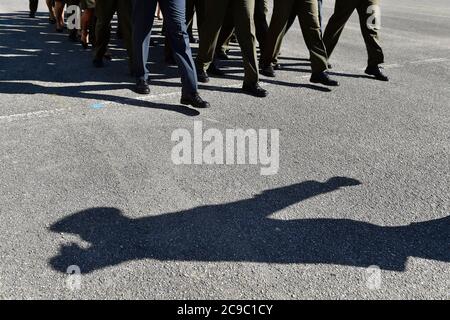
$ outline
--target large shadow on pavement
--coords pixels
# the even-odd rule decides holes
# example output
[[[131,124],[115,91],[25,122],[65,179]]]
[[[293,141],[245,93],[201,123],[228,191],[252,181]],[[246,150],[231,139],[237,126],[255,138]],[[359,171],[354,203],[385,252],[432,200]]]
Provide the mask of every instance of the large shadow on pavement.
[[[411,224],[406,226],[387,227],[346,219],[314,219],[280,220],[269,217],[274,213],[304,200],[347,187],[359,185],[360,181],[343,177],[334,177],[325,182],[309,181],[265,191],[251,198],[223,204],[202,206],[183,211],[135,219],[127,218],[118,208],[93,208],[73,214],[57,222],[50,227],[51,232],[76,234],[91,245],[87,249],[74,244],[62,246],[58,255],[50,259],[49,263],[55,269],[64,273],[69,265],[78,265],[84,274],[123,262],[140,259],[191,261],[234,261],[289,264],[295,263],[330,264],[363,267],[376,265],[385,270],[404,271],[408,256],[450,262],[450,216],[441,219]]]

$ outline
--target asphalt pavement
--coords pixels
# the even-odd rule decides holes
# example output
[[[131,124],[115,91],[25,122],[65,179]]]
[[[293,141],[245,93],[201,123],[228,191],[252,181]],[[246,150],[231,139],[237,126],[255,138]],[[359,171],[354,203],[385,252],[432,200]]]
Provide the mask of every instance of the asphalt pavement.
[[[177,68],[164,65],[162,39],[156,31],[157,46],[151,48],[152,95],[142,97],[132,91],[133,78],[129,75],[124,51],[113,33],[111,48],[113,59],[100,71],[91,65],[92,52],[68,41],[67,34],[57,34],[48,23],[43,2],[35,19],[27,18],[28,1],[7,0],[0,3],[0,299],[12,299],[334,299],[450,299],[450,3],[446,0],[382,0],[382,43],[386,57],[385,71],[392,81],[382,83],[364,75],[367,57],[356,14],[350,20],[332,58],[332,74],[342,85],[331,89],[309,83],[309,57],[297,22],[285,37],[280,60],[284,67],[275,78],[260,77],[270,96],[261,100],[239,92],[243,76],[238,46],[232,45],[231,60],[219,62],[228,74],[199,87],[202,95],[213,107],[201,111],[180,105],[180,83]],[[279,171],[273,175],[260,175],[260,165],[193,164],[176,166],[171,157],[176,142],[170,140],[175,129],[193,130],[195,121],[201,121],[204,129],[216,129],[225,134],[227,129],[279,129]],[[332,13],[334,1],[325,0],[325,22]]]

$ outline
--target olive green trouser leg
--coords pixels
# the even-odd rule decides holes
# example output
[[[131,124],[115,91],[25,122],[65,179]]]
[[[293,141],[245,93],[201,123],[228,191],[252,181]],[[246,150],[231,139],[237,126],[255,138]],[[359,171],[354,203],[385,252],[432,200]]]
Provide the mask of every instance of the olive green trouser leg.
[[[244,65],[245,74],[244,79],[244,83],[249,84],[256,84],[259,80],[259,71],[256,50],[256,42],[254,18],[255,6],[255,0],[233,0],[233,12],[235,24],[235,33],[241,49]]]
[[[94,52],[94,59],[101,60],[106,52],[110,41],[111,25],[111,21],[115,12],[117,8],[117,1],[121,0],[96,0],[96,6],[95,10],[97,19],[96,26],[96,40]]]
[[[229,50],[229,43],[230,45],[231,38],[235,30],[234,26],[234,22],[232,6],[229,6],[229,7],[225,16],[224,20],[219,36],[216,49],[225,53]]]
[[[38,8],[38,0],[30,0],[29,3],[30,14],[31,13],[36,13],[36,12]]]
[[[324,42],[326,47],[327,53],[330,58],[340,37],[346,23],[356,8],[360,0],[336,0],[335,4],[334,13],[330,18],[326,27],[324,34]]]
[[[123,40],[123,44],[126,50],[127,50],[127,54],[129,59],[129,66],[131,71],[132,64],[133,50],[132,26],[132,0],[117,0],[117,12],[119,24],[119,27],[122,33]]]
[[[196,14],[197,18],[197,29],[199,29],[205,18],[205,0],[186,0],[186,23],[188,27],[188,34],[192,35],[192,31],[194,18],[194,14]]]
[[[260,49],[264,48],[264,43],[267,36],[268,28],[267,17],[268,9],[268,5],[267,0],[255,0],[255,12],[254,17],[256,34],[256,38],[258,42]],[[219,50],[225,53],[229,50],[229,44],[232,36],[235,30],[234,25],[234,21],[232,13],[230,9],[225,18],[218,41],[216,50]]]
[[[310,53],[310,59],[312,71],[314,73],[325,71],[328,67],[328,58],[326,49],[322,37],[319,19],[319,9],[317,0],[302,0],[296,2],[296,11],[298,15],[301,29],[302,31],[305,43]]]
[[[267,20],[268,8],[268,0],[256,0],[255,3],[255,12],[254,16],[256,33],[256,38],[257,38],[260,49],[264,47],[265,40],[267,36],[268,29],[269,29]]]
[[[266,38],[265,45],[262,51],[261,60],[262,65],[268,65],[273,62],[277,62],[277,57],[281,47],[282,40],[284,36],[289,18],[294,7],[295,0],[274,0],[274,5],[273,12],[269,27],[268,33]]]
[[[363,36],[368,54],[368,66],[376,66],[380,64],[384,63],[384,54],[380,44],[378,30],[379,32],[379,25],[380,21],[371,21],[371,17],[374,12],[370,7],[373,6],[378,6],[377,10],[379,10],[379,0],[365,0],[361,1],[357,9],[359,15],[361,32]],[[368,22],[374,24],[372,25],[368,24]]]
[[[205,0],[205,17],[207,17],[200,27],[199,34],[199,47],[197,56],[195,61],[197,69],[207,70],[213,60],[216,46],[229,3],[235,0]]]
[[[324,42],[327,50],[328,56],[331,56],[338,42],[346,23],[355,9],[358,11],[360,22],[360,26],[367,49],[369,57],[368,62],[369,65],[377,65],[384,62],[384,56],[378,40],[378,30],[375,28],[370,28],[367,26],[367,22],[372,13],[368,14],[367,10],[370,6],[379,4],[379,0],[336,0],[334,13],[330,19],[324,33]]]
[[[259,79],[258,67],[257,63],[255,41],[255,31],[253,15],[254,15],[254,0],[206,0],[206,17],[208,17],[203,24],[200,30],[200,42],[198,54],[196,61],[197,68],[206,70],[213,60],[218,38],[228,6],[231,5],[233,14],[236,33],[241,49],[244,63],[245,74],[244,82],[250,84],[257,83]]]

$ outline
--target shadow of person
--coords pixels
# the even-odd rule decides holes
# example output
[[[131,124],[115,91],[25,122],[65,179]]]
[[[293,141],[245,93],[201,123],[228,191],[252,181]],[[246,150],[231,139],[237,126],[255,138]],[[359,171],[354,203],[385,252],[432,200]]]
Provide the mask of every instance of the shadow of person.
[[[223,204],[202,206],[183,211],[135,219],[128,218],[115,208],[94,208],[79,212],[62,219],[51,226],[50,231],[75,234],[91,244],[87,249],[74,244],[61,246],[59,254],[48,261],[55,270],[64,272],[69,265],[78,265],[84,274],[127,261],[143,259],[194,261],[239,261],[289,264],[294,263],[332,264],[365,267],[376,264],[382,269],[404,271],[407,257],[412,256],[450,262],[448,247],[449,241],[449,217],[441,219],[398,227],[384,227],[362,222],[344,219],[312,219],[282,220],[272,219],[270,215],[289,206],[312,197],[337,190],[344,187],[360,185],[359,181],[343,177],[334,177],[325,182],[308,181],[288,186],[265,191],[251,198]]]
[[[110,91],[117,89],[121,89],[125,86],[121,84],[82,85],[76,86],[44,86],[28,83],[4,82],[0,81],[0,93],[11,94],[49,94],[74,98],[80,98],[88,100],[95,100],[104,102],[121,104],[129,106],[156,109],[169,111],[193,117],[201,113],[197,110],[181,105],[162,103],[158,103],[126,97],[123,97],[102,93],[109,90]]]

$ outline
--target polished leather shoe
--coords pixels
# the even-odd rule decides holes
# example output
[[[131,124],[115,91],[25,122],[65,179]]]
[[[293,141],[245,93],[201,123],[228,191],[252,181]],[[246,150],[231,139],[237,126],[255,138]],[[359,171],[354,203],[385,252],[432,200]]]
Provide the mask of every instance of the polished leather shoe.
[[[317,72],[319,73],[314,73],[311,75],[310,82],[315,83],[319,83],[328,86],[339,86],[339,82],[335,80],[332,80],[326,72]]]
[[[247,93],[256,97],[266,97],[268,94],[268,92],[264,89],[257,83],[253,84],[248,84],[244,83],[242,89],[245,93]]]
[[[182,95],[180,102],[181,104],[186,105],[190,105],[194,107],[195,108],[209,108],[210,106],[210,104],[206,101],[201,98],[198,93],[193,93],[195,94],[190,94]]]
[[[275,77],[275,72],[273,66],[270,64],[266,65],[262,64],[261,67],[261,74],[262,74],[268,77]]]
[[[375,77],[375,79],[382,81],[389,81],[389,79],[383,72],[379,66],[368,66],[365,71],[366,74],[371,75]]]
[[[199,42],[198,39],[197,40],[194,36],[190,36],[189,38],[189,42],[193,44],[197,44]]]
[[[210,80],[208,73],[202,69],[198,69],[196,70],[197,74],[197,77],[199,82],[204,83],[208,83]]]
[[[213,63],[212,62],[207,70],[208,74],[211,74],[217,76],[224,76],[225,74],[225,72],[220,69]]]
[[[146,80],[140,78],[136,80],[135,92],[139,94],[149,94],[150,92],[150,88]]]
[[[226,52],[220,51],[219,50],[216,54],[216,58],[220,60],[228,60],[230,59]]]

